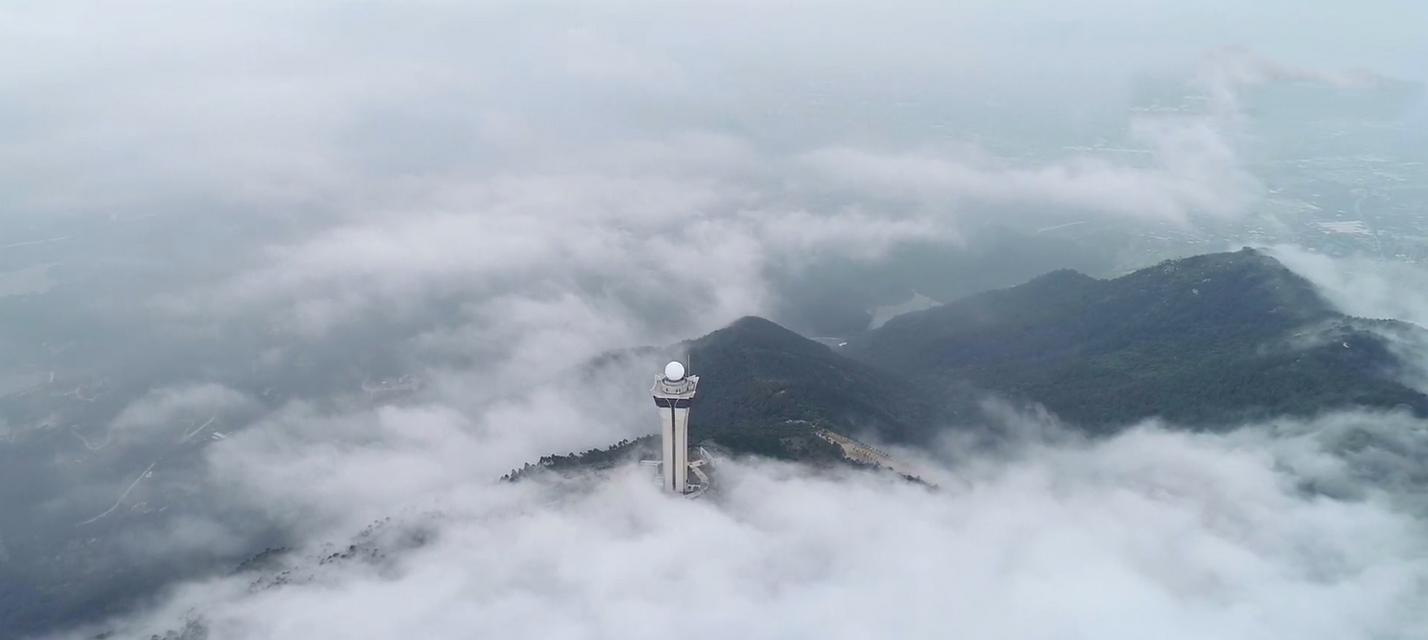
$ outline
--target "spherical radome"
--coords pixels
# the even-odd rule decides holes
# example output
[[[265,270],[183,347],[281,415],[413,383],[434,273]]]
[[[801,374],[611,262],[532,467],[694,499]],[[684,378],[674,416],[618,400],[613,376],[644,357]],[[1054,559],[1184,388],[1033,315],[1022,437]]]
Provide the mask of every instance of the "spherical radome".
[[[670,361],[665,368],[665,379],[672,381],[677,381],[683,379],[685,375],[685,370],[683,365],[677,361]]]

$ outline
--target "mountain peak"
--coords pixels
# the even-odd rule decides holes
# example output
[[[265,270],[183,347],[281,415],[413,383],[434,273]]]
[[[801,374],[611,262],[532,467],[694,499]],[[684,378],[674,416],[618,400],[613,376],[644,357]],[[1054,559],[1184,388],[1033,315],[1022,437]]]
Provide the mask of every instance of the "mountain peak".
[[[1073,284],[1087,283],[1096,281],[1096,279],[1079,271],[1072,269],[1059,269],[1039,275],[1033,278],[1025,284],[1029,286]]]
[[[746,315],[727,325],[726,329],[737,331],[760,332],[779,331],[793,333],[793,332],[772,321],[762,317],[753,315]]]
[[[1277,277],[1286,277],[1298,280],[1304,280],[1270,255],[1251,247],[1245,246],[1238,250],[1204,254],[1165,260],[1155,265],[1139,269],[1131,273],[1173,273],[1184,271],[1211,274],[1218,272],[1249,271]]]
[[[695,350],[736,346],[745,349],[771,349],[818,356],[825,356],[832,353],[828,348],[774,322],[764,318],[750,315],[741,318],[726,326],[693,341],[691,348]]]
[[[1242,318],[1257,314],[1280,317],[1299,322],[1321,321],[1339,314],[1309,281],[1298,275],[1271,256],[1246,246],[1239,251],[1208,254],[1167,261],[1106,282],[1109,290],[1125,296],[1159,296],[1171,304],[1177,313],[1189,314],[1226,312]]]
[[[691,423],[692,434],[702,437],[744,427],[766,427],[789,424],[820,425],[874,431],[890,439],[911,439],[934,423],[929,402],[906,380],[847,357],[762,317],[748,316],[688,343],[694,368],[707,381],[701,385],[699,419]]]

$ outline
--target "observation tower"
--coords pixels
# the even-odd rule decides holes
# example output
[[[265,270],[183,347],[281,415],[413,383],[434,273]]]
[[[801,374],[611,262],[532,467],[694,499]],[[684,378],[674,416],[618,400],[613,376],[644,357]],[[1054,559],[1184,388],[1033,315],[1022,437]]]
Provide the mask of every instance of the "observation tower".
[[[683,363],[672,361],[666,365],[663,376],[653,384],[652,395],[661,417],[661,440],[662,450],[660,463],[663,488],[676,494],[684,495],[702,491],[707,485],[707,480],[692,486],[688,481],[688,474],[691,468],[689,458],[688,425],[690,407],[695,397],[699,380],[698,376],[687,375]],[[695,474],[704,480],[704,474],[695,468]],[[702,460],[695,464],[703,464]]]

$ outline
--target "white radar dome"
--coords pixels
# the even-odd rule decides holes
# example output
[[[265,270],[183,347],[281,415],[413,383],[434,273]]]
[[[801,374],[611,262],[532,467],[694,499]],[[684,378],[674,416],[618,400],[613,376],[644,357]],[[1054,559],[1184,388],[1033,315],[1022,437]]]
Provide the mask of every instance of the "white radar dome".
[[[678,381],[683,379],[685,375],[685,370],[683,365],[677,361],[670,361],[665,368],[665,379],[672,381]]]

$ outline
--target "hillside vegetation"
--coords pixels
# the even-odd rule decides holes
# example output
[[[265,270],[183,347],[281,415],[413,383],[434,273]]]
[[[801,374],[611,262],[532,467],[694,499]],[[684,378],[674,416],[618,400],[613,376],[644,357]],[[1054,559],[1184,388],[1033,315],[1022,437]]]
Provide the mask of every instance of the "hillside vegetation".
[[[935,386],[966,383],[1016,399],[1038,402],[1072,423],[1097,431],[1153,415],[1201,426],[1276,415],[1305,415],[1345,406],[1404,407],[1428,413],[1426,397],[1398,381],[1399,363],[1375,329],[1422,332],[1404,323],[1349,318],[1334,309],[1308,283],[1269,256],[1247,249],[1168,262],[1111,280],[1099,280],[1071,271],[1053,272],[1016,287],[977,295],[940,307],[900,317],[850,342],[847,355]]]

